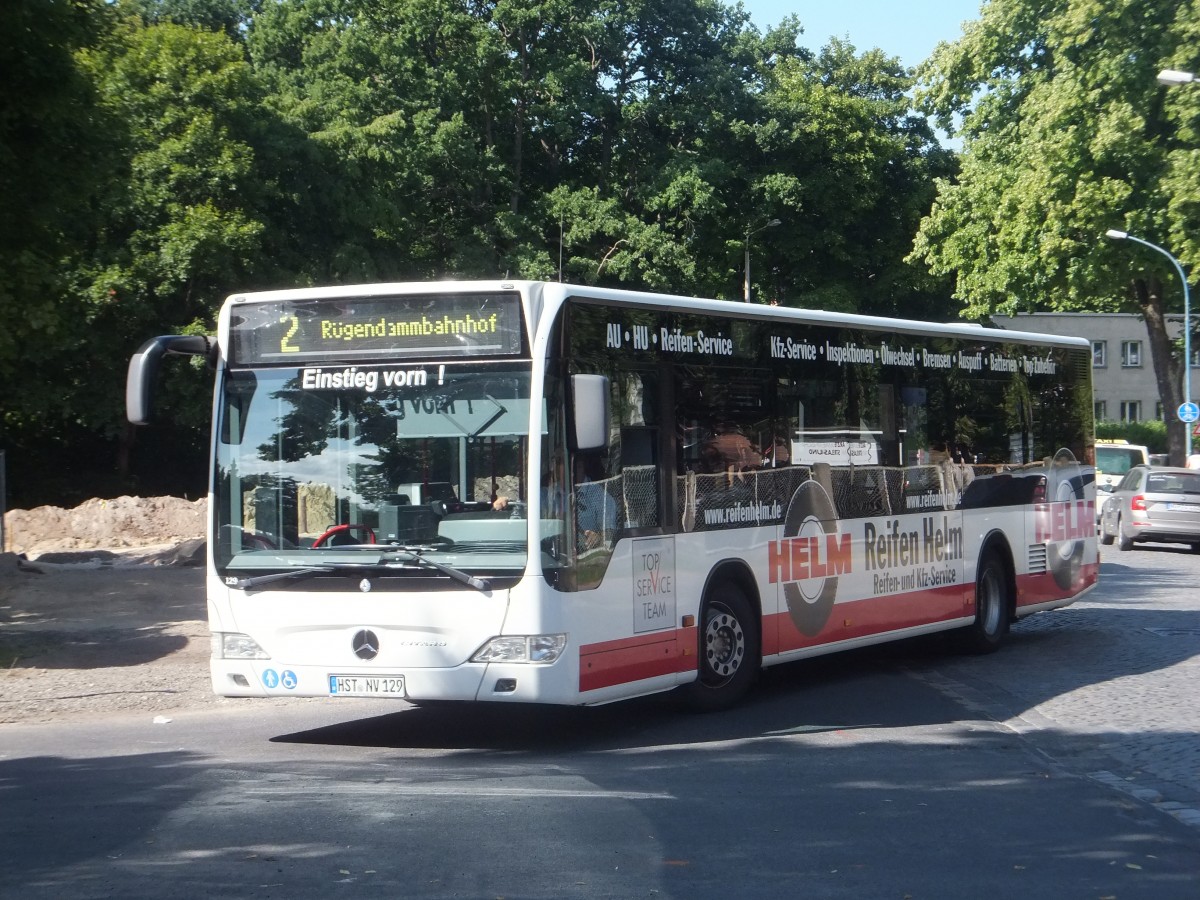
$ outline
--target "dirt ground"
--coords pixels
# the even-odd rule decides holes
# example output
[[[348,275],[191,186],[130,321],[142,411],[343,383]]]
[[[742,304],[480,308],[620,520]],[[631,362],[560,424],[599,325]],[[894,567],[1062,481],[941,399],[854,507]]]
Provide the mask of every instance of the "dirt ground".
[[[204,593],[203,536],[207,513],[205,500],[124,497],[111,500],[92,500],[70,511],[54,507],[10,511],[5,517],[5,552],[0,554],[0,723],[37,723],[118,712],[138,712],[169,717],[172,711],[231,702],[213,696],[208,679],[209,644]]]

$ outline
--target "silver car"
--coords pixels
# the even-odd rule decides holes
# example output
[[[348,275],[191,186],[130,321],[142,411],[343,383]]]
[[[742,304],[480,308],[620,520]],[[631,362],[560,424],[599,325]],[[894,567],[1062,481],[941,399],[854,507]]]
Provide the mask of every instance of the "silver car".
[[[1103,503],[1100,528],[1101,543],[1109,545],[1116,540],[1121,550],[1131,550],[1135,542],[1190,543],[1193,552],[1200,552],[1200,471],[1175,467],[1134,466],[1122,479]]]

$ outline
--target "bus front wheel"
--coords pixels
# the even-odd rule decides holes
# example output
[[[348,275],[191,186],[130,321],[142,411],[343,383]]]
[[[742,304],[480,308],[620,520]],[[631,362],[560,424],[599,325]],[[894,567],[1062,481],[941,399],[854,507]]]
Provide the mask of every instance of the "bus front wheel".
[[[740,700],[748,690],[761,664],[759,621],[753,607],[742,588],[730,581],[721,581],[709,590],[702,607],[698,645],[699,659],[697,680],[687,687],[690,706],[700,711],[713,711],[728,708]]]

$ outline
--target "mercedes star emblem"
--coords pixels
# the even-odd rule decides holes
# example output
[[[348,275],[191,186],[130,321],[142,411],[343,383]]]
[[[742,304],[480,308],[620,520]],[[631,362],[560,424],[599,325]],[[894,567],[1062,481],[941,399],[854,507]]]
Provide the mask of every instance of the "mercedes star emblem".
[[[357,657],[364,660],[374,659],[378,653],[378,640],[376,635],[372,630],[362,629],[357,632],[352,641],[352,649]]]

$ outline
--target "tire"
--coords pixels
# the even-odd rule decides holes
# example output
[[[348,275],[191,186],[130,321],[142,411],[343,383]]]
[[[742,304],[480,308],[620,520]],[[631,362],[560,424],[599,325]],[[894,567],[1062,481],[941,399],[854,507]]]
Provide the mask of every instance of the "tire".
[[[698,677],[687,689],[687,701],[694,710],[705,712],[726,709],[737,703],[748,691],[761,665],[761,647],[759,618],[743,590],[731,580],[716,582],[709,590],[702,606],[698,639]]]
[[[1104,545],[1112,545],[1114,542],[1114,537],[1105,530],[1102,524],[1101,529],[1100,543]]]
[[[794,492],[785,515],[783,533],[786,538],[803,537],[824,539],[826,535],[837,535],[838,522],[834,504],[822,486],[814,479],[802,483]],[[792,581],[784,583],[783,592],[791,621],[801,633],[811,637],[820,634],[827,623],[834,607],[838,582],[838,576],[826,576],[819,579],[811,579],[806,582]]]
[[[1012,609],[1013,591],[1007,568],[996,551],[987,551],[980,559],[976,581],[976,613],[974,622],[963,631],[965,649],[977,654],[994,653],[1002,644],[1009,630],[1009,621]]]
[[[1125,535],[1120,518],[1118,518],[1116,527],[1117,529],[1118,549],[1122,551],[1128,551],[1133,549],[1134,542],[1132,538]]]

